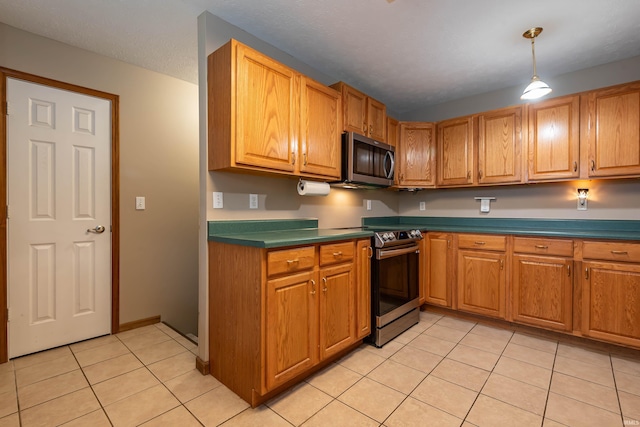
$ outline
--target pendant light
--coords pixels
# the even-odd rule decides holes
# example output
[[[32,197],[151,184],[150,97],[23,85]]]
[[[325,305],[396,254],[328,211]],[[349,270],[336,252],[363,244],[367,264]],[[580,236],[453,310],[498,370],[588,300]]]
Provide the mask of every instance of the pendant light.
[[[542,31],[543,27],[534,27],[524,32],[523,37],[531,40],[532,55],[533,61],[533,75],[530,84],[525,89],[520,99],[526,100],[537,99],[546,95],[553,90],[546,83],[539,79],[536,68],[535,49],[534,45],[535,39]]]

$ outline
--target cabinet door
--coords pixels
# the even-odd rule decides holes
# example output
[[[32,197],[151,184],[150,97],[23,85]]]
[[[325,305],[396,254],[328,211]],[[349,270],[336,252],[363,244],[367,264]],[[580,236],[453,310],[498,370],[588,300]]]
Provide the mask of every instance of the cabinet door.
[[[477,172],[479,184],[512,183],[522,182],[522,126],[523,106],[516,106],[483,113],[478,116],[478,168]]]
[[[270,390],[284,383],[313,366],[318,361],[317,342],[317,307],[318,289],[315,273],[312,271],[284,277],[267,281],[266,300],[266,336],[266,387]]]
[[[424,259],[426,266],[426,281],[425,302],[436,305],[447,307],[452,307],[451,290],[451,284],[452,236],[449,234],[435,233],[428,233],[425,240],[427,248]]]
[[[387,133],[386,108],[384,104],[372,98],[368,97],[367,100],[367,116],[368,136],[373,139],[380,142],[386,142]]]
[[[429,187],[435,185],[435,155],[434,124],[421,122],[401,122],[400,127],[400,138],[399,145],[396,152],[396,165],[398,168],[398,186],[403,187]]]
[[[571,331],[572,323],[572,267],[573,261],[565,258],[530,255],[514,255],[513,260],[512,291],[511,307],[514,321],[564,331]]]
[[[472,116],[459,118],[442,121],[437,124],[437,167],[438,171],[437,186],[456,186],[473,184],[474,180],[474,139],[473,120]]]
[[[301,111],[300,122],[301,126],[299,162],[301,174],[340,179],[341,169],[341,141],[342,125],[341,94],[334,90],[306,77],[301,77]]]
[[[585,150],[588,155],[585,177],[640,175],[640,83],[635,83],[589,92],[582,96],[581,114],[582,128],[586,143]]]
[[[499,318],[505,318],[505,285],[506,281],[505,266],[505,253],[462,250],[458,251],[458,309]]]
[[[356,341],[356,322],[354,308],[355,291],[354,286],[354,271],[352,263],[348,263],[320,270],[320,315],[319,319],[320,331],[320,359],[322,360],[346,348]]]
[[[236,107],[232,114],[236,114],[235,145],[235,163],[269,169],[292,172],[295,168],[296,148],[299,110],[298,93],[299,78],[295,71],[244,45],[238,43],[237,48],[235,88]]]
[[[361,240],[357,242],[356,266],[357,270],[356,279],[356,320],[357,332],[356,339],[361,339],[367,336],[371,333],[371,264],[372,249],[370,240]]]
[[[399,137],[399,121],[391,117],[387,117],[387,134],[386,143],[391,146],[396,147],[398,143]]]
[[[528,114],[528,181],[536,181],[578,178],[580,173],[579,162],[579,146],[580,142],[579,125],[579,96],[569,96],[532,103],[527,106]]]
[[[640,347],[640,265],[603,262],[583,262],[583,288],[582,331],[584,335],[631,346]]]
[[[359,134],[366,135],[368,134],[368,129],[366,125],[367,103],[367,96],[363,93],[347,85],[340,82],[335,85],[330,86],[332,87],[341,90],[343,106],[343,122],[344,130],[348,132],[351,131]]]

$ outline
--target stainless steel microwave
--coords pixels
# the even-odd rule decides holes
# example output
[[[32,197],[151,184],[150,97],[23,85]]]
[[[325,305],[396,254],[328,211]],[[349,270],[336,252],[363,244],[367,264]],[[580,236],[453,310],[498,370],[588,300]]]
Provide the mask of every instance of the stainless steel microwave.
[[[388,187],[394,185],[395,157],[395,151],[394,147],[353,132],[347,132],[342,135],[342,180],[330,184],[334,186],[349,188]]]

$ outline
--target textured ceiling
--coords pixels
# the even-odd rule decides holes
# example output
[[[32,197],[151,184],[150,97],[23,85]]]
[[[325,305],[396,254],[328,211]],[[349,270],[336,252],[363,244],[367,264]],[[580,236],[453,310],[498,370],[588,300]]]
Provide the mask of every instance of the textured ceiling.
[[[384,102],[392,111],[403,112],[519,84],[525,87],[531,75],[531,44],[521,36],[524,30],[540,25],[545,29],[536,41],[538,73],[542,79],[576,70],[640,55],[640,0],[539,0],[535,2],[520,0],[396,0],[390,3],[382,0],[0,0],[0,22],[95,52],[192,82],[197,82],[197,16],[206,10],[264,40],[337,80],[343,80]]]

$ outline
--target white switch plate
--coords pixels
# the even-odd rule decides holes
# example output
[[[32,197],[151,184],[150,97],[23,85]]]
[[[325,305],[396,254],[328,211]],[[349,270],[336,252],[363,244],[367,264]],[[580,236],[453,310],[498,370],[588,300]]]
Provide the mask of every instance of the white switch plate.
[[[256,194],[250,194],[249,208],[252,209],[258,209],[258,195]]]
[[[146,206],[145,201],[145,197],[141,196],[137,196],[135,199],[135,209],[138,210],[145,210]]]
[[[223,208],[223,193],[221,192],[213,192],[213,208],[215,209],[219,209]]]
[[[365,200],[366,202],[366,210],[370,211],[371,209],[372,211],[372,201],[370,200]]]
[[[426,209],[426,203],[424,202],[420,202],[419,205],[419,210],[421,211],[425,211]]]

